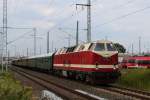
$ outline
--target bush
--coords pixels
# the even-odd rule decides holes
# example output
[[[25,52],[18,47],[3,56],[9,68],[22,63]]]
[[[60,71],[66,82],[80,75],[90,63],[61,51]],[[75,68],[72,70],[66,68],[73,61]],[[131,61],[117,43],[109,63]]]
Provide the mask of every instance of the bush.
[[[32,94],[31,88],[27,87],[23,87],[20,83],[20,82],[15,80],[12,76],[12,74],[8,73],[1,73],[0,76],[0,100],[31,100]]]

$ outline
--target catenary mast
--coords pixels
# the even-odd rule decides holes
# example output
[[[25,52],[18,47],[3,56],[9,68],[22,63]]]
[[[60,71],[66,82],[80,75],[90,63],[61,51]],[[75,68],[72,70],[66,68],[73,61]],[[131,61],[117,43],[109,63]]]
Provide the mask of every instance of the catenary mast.
[[[3,0],[3,30],[1,35],[2,41],[0,42],[2,42],[1,46],[2,48],[1,49],[2,53],[1,57],[2,55],[2,71],[4,71],[4,60],[3,62],[5,56],[5,61],[7,61],[7,55],[8,57],[7,52],[7,0]],[[7,66],[8,62],[5,62],[6,67],[5,65],[6,68],[6,72],[7,70]]]
[[[76,6],[86,6],[87,8],[87,41],[88,43],[91,42],[91,0],[87,0],[87,4],[76,4]]]

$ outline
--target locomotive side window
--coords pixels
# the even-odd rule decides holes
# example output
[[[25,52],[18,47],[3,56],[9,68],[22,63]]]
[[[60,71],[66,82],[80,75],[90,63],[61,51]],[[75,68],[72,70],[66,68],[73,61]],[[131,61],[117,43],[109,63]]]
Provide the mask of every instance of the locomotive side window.
[[[105,51],[105,44],[103,43],[97,43],[94,49],[96,51]]]
[[[73,52],[76,47],[77,46],[72,46],[74,47],[69,47],[66,52],[69,53],[69,52]]]
[[[115,51],[115,48],[113,44],[111,43],[107,43],[106,46],[107,46],[107,50],[110,51]]]
[[[56,55],[60,53],[61,52],[61,48],[60,50],[57,50]]]
[[[96,45],[95,43],[92,43],[89,48],[89,50],[94,50],[94,49]]]
[[[81,45],[79,49],[78,50],[78,51],[82,51],[85,47],[84,45]]]
[[[67,52],[67,48],[63,47],[65,48],[62,48],[59,54],[63,54]]]

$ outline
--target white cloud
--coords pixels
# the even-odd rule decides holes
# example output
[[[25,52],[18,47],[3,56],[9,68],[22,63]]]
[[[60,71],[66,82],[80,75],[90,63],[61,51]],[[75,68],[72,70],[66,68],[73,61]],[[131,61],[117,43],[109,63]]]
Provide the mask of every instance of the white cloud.
[[[54,26],[55,24],[56,23],[49,22],[42,20],[36,20],[34,21],[33,22],[33,26],[40,29],[47,29],[47,30]]]
[[[119,16],[121,16],[133,11],[143,8],[147,6],[150,6],[150,4],[149,0],[133,0],[135,1],[129,0],[114,0],[116,1],[108,0],[97,0],[95,1],[93,0],[92,9],[92,32],[93,30],[92,36],[94,40],[102,39],[106,36],[108,36],[108,38],[124,44],[127,46],[131,44],[132,42],[135,43],[135,47],[139,46],[138,45],[137,40],[138,36],[142,36],[143,38],[143,44],[149,42],[150,42],[148,37],[150,37],[150,27],[149,29],[150,24],[149,22],[150,10],[148,9],[144,11],[138,13],[134,15],[129,16],[120,20],[117,20],[109,24],[104,25],[97,28],[94,27],[96,26],[109,21]],[[11,15],[9,14],[8,18],[9,26],[30,26],[37,27],[41,34],[51,29],[51,27],[55,26],[63,28],[70,27],[68,28],[72,28],[75,30],[64,30],[70,33],[75,33],[76,21],[78,19],[80,24],[80,28],[86,28],[86,7],[82,13],[82,11],[77,14],[76,12],[75,5],[69,5],[72,4],[74,0],[55,0],[53,1],[53,5],[50,4],[51,0],[18,0],[16,3],[16,0],[12,0],[15,1],[13,5],[9,6],[8,13],[11,13]],[[60,35],[64,36],[64,33],[62,33],[55,28],[55,30],[51,30],[54,32],[53,33],[54,40],[59,40],[58,36]],[[86,36],[85,31],[81,31],[80,36],[80,40],[85,40]],[[76,3],[86,3],[86,0],[81,0],[80,2],[76,0]],[[55,43],[56,48],[62,46],[61,43]],[[43,46],[46,47],[45,43],[46,43],[43,39]],[[18,34],[16,30],[16,33],[13,30],[13,34]],[[67,42],[62,45],[64,46],[66,44],[67,46]],[[129,39],[133,41],[128,41]],[[73,17],[71,16],[74,15]]]
[[[49,17],[52,16],[55,11],[56,10],[52,8],[44,5],[36,4],[38,5],[33,5],[31,8],[36,12],[45,17]]]

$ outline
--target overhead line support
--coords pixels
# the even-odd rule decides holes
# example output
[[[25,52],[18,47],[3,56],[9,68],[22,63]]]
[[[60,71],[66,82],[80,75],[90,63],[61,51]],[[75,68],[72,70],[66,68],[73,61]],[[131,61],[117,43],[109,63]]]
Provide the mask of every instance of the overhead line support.
[[[91,0],[87,0],[87,4],[76,4],[76,8],[77,10],[77,6],[82,6],[82,7],[86,6],[87,8],[87,41],[88,43],[91,42]]]

